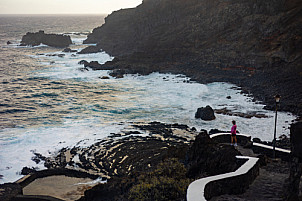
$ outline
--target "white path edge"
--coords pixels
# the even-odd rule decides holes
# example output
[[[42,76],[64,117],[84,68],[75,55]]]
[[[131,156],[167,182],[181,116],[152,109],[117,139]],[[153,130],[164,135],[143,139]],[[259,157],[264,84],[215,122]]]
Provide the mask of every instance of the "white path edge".
[[[187,190],[187,201],[206,201],[204,194],[205,187],[209,182],[213,181],[227,178],[241,175],[245,174],[256,164],[259,159],[257,158],[245,156],[236,156],[236,158],[241,159],[245,159],[249,160],[247,161],[239,168],[234,172],[227,173],[213,176],[200,179],[196,180],[190,184]]]
[[[264,147],[262,148],[271,149],[272,151],[273,147],[271,146],[262,144],[253,142],[253,146]],[[289,154],[292,152],[289,150],[284,149],[280,148],[277,148],[276,146],[275,150],[277,151],[284,152]]]
[[[257,158],[245,156],[235,156],[239,159],[245,159],[249,160],[247,161],[239,168],[234,172],[227,173],[213,176],[200,179],[196,180],[190,184],[187,190],[187,201],[205,201],[204,192],[205,187],[209,182],[222,179],[236,176],[240,175],[245,174],[256,164],[259,159]],[[267,149],[273,149],[273,147],[271,146],[253,142],[253,146],[256,146],[261,147]],[[230,135],[230,133],[217,133],[215,134],[210,135],[209,134],[210,138],[214,138],[218,136],[225,135]],[[291,151],[286,149],[278,148],[274,148],[278,151],[287,153],[291,153]],[[251,137],[250,135],[244,134],[237,134],[237,135],[245,137]]]
[[[218,136],[225,135],[231,135],[231,133],[217,133],[209,135],[210,138],[214,138]],[[251,135],[243,134],[240,133],[240,135],[238,132],[237,136],[250,137],[251,137]]]
[[[253,142],[253,146],[256,146],[261,147],[267,149],[271,149],[272,151],[273,147],[274,146],[271,146],[259,143]],[[232,133],[218,133],[210,135],[209,134],[210,138],[213,138],[224,135],[229,135]],[[284,149],[280,148],[277,148],[276,146],[275,150],[286,153],[290,154],[292,152],[289,150]],[[236,134],[239,136],[247,137],[251,137],[251,135],[243,134]]]

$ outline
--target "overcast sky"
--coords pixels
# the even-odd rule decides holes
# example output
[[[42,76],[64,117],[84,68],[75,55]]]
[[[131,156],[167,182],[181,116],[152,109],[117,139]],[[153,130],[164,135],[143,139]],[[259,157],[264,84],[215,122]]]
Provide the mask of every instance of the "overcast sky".
[[[85,14],[89,13],[94,14],[109,14],[113,11],[118,10],[122,8],[131,8],[136,6],[142,3],[142,0],[0,0],[0,14]]]

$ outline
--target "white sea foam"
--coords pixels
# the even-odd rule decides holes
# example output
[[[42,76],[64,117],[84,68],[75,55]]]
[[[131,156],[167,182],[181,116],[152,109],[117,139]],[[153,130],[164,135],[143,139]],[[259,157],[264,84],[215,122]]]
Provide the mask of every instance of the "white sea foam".
[[[4,177],[0,182],[10,182],[22,177],[18,174],[24,166],[43,168],[43,163],[36,164],[30,159],[34,156],[33,152],[41,153],[45,156],[51,156],[63,147],[82,146],[88,146],[112,133],[117,133],[127,126],[127,122],[140,121],[146,122],[155,121],[184,124],[201,129],[209,130],[215,128],[222,130],[230,130],[232,119],[236,120],[239,132],[271,141],[273,137],[274,123],[274,112],[261,109],[264,105],[252,102],[251,98],[242,95],[239,90],[233,89],[234,85],[226,83],[213,83],[205,85],[196,83],[187,83],[188,78],[182,75],[152,73],[148,76],[128,75],[121,79],[113,79],[105,80],[99,79],[100,76],[108,75],[108,71],[79,71],[82,66],[77,63],[81,60],[104,62],[113,59],[102,51],[101,53],[80,55],[66,52],[64,57],[39,55],[33,56],[46,66],[41,70],[34,72],[32,77],[43,77],[53,80],[75,80],[75,83],[88,82],[101,92],[106,90],[109,94],[103,96],[98,105],[94,103],[81,104],[70,102],[70,107],[81,107],[78,113],[72,114],[68,113],[63,117],[63,123],[55,123],[48,125],[43,124],[32,127],[5,129],[0,132],[0,145],[1,149],[0,158],[0,172]],[[194,117],[197,108],[205,106],[209,105],[215,109],[227,108],[237,112],[255,112],[267,115],[270,118],[246,118],[216,114],[216,119],[212,121],[203,121]],[[277,131],[278,135],[289,134],[288,125],[296,117],[289,113],[279,112],[278,116]],[[50,54],[60,54],[63,52],[59,51]],[[232,99],[226,99],[229,95]],[[52,60],[56,63],[51,64]]]
[[[47,65],[51,65],[51,67],[38,71],[33,76],[44,77],[48,77],[54,79],[81,79],[84,81],[88,79],[90,80],[106,75],[108,76],[107,71],[87,71],[84,69],[82,64],[78,64],[80,60],[85,60],[89,62],[92,61],[97,61],[101,64],[103,64],[107,61],[114,59],[104,52],[89,54],[64,53],[60,51],[52,53],[49,53],[52,55],[57,55],[62,54],[66,55],[62,57],[56,56],[47,56],[48,54],[31,56],[39,59],[42,64]]]
[[[112,132],[119,132],[126,125],[111,124],[103,125],[95,119],[83,119],[85,120],[71,121],[73,122],[67,121],[62,125],[59,126],[41,127],[27,129],[23,128],[15,129],[7,129],[4,131],[6,136],[10,136],[5,138],[1,138],[0,145],[1,149],[0,158],[1,161],[0,166],[0,174],[4,175],[2,182],[11,182],[23,177],[20,174],[21,169],[25,166],[32,167],[39,169],[44,169],[43,163],[36,164],[35,162],[31,160],[35,152],[40,153],[44,156],[51,156],[57,153],[62,147],[79,146],[88,146],[99,140],[104,138]]]

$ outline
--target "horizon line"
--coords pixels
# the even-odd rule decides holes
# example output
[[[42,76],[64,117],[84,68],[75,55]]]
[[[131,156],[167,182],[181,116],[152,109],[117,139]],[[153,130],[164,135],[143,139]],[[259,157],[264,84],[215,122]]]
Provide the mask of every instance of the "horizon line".
[[[0,13],[0,15],[108,15],[111,13]]]

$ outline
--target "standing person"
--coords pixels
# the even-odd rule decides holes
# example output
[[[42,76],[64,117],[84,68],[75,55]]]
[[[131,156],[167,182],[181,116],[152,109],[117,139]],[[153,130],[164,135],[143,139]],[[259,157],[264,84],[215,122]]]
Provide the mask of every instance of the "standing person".
[[[237,131],[236,121],[234,120],[232,120],[232,123],[233,125],[231,129],[231,145],[237,146],[236,129]]]

